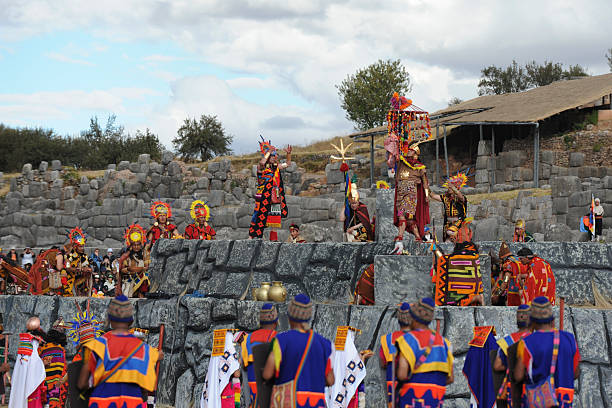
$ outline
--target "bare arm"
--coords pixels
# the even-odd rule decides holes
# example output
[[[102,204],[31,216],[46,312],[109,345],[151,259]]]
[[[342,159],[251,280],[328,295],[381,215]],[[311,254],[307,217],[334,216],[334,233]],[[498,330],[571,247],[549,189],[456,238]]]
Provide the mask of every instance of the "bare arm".
[[[515,364],[514,371],[514,378],[516,382],[520,382],[524,381],[525,377],[525,373],[526,369],[522,360],[523,359],[517,359],[516,366]]]
[[[275,371],[275,362],[274,353],[271,352],[268,357],[265,365],[263,371],[262,376],[264,380],[270,380],[274,377]]]
[[[404,357],[400,355],[398,362],[397,371],[397,379],[400,381],[406,381],[408,378],[410,372],[410,368],[408,362]],[[394,364],[393,360],[390,364]]]
[[[291,160],[292,146],[290,145],[289,144],[286,150],[285,148],[286,156],[286,163],[288,167],[291,164]]]
[[[89,384],[89,380],[90,374],[89,369],[89,365],[87,361],[84,361],[78,379],[77,384],[77,388],[81,390],[87,389]]]
[[[498,371],[502,372],[506,370],[506,368],[503,364],[501,359],[499,355],[497,355],[495,360],[494,363],[493,369],[496,371]]]
[[[442,200],[441,196],[439,194],[431,193],[430,193],[429,197],[434,200],[441,202]]]
[[[329,369],[331,370],[326,374],[326,384],[327,386],[331,386],[334,385],[335,381],[335,377],[334,374],[333,369]]]

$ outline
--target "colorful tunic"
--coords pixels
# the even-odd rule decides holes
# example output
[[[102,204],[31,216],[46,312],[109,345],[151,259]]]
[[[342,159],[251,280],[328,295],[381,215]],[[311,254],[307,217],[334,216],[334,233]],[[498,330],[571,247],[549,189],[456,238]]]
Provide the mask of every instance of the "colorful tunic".
[[[142,389],[153,392],[156,382],[155,368],[159,355],[157,350],[144,343],[132,334],[120,335],[109,332],[100,337],[90,340],[84,345],[85,349],[84,362],[88,366],[93,379],[93,390],[89,400],[89,408],[146,408],[147,404],[142,400]],[[104,383],[100,384],[102,378],[118,364],[121,360],[134,352],[140,346],[138,350],[110,377]]]
[[[472,340],[468,343],[469,347],[464,363],[462,371],[467,381],[470,392],[470,407],[492,408],[495,404],[497,391],[494,386],[491,353],[499,349],[495,339],[495,328],[492,326],[477,326],[473,328],[474,334]]]
[[[150,263],[150,260],[147,252],[143,250],[139,251],[134,251],[130,248],[122,255],[119,261],[120,265],[121,281],[121,292],[128,297],[132,297],[136,293],[141,293],[143,294],[148,292],[150,283],[148,272],[148,267]],[[131,267],[140,267],[145,269],[138,273],[125,273],[123,268],[128,268]]]
[[[453,373],[453,356],[450,342],[440,335],[428,330],[413,330],[406,333],[397,340],[396,344],[401,354],[408,362],[410,369],[409,380],[400,385],[398,393],[399,407],[405,408],[428,407],[440,407],[444,398],[447,378]],[[420,363],[427,350],[429,350],[424,362]]]
[[[379,358],[385,368],[386,378],[386,385],[388,401],[388,407],[392,408],[393,379],[393,364],[391,364],[397,354],[397,349],[395,346],[396,341],[407,332],[402,331],[396,331],[380,337],[380,341],[381,345],[379,353]]]
[[[363,305],[374,305],[375,303],[374,281],[375,277],[374,264],[369,264],[363,271],[356,285],[354,293],[355,300],[358,304]]]
[[[514,256],[509,256],[502,262],[502,277],[504,273],[510,273],[510,277],[507,290],[507,306],[518,306],[522,304],[521,297],[521,292],[523,285],[520,277],[523,267],[520,261]]]
[[[529,264],[526,272],[527,276],[522,300],[523,304],[530,304],[533,299],[540,296],[546,296],[552,305],[555,305],[556,297],[556,284],[554,275],[551,268],[550,264],[538,256],[534,256]]]
[[[295,408],[325,408],[326,404],[325,394],[326,376],[332,368],[331,361],[332,346],[330,341],[311,330],[307,332],[295,330],[291,330],[286,332],[278,334],[273,341],[272,351],[274,355],[276,368],[274,392],[280,393],[285,399],[295,395]]]
[[[552,363],[553,343],[554,336],[552,331],[542,331],[538,330],[520,340],[517,351],[517,359],[521,359],[527,370],[525,385],[538,385],[547,379],[550,374],[550,368]],[[580,354],[573,334],[560,330],[558,355],[554,379],[554,383],[560,408],[572,408],[574,392],[574,375],[580,361]]]
[[[439,256],[436,261],[436,273],[434,277],[435,287],[435,304],[440,306],[444,305],[467,306],[471,304],[476,296],[483,293],[482,277],[481,273],[479,256],[477,247],[472,242],[465,242],[455,245],[454,254]]]
[[[255,208],[248,235],[252,238],[262,238],[265,227],[277,228],[281,227],[281,219],[286,218],[288,213],[283,182],[278,165],[274,165],[268,164],[263,170],[258,169],[258,188],[255,197]]]
[[[11,381],[11,389],[8,408],[42,408],[46,401],[45,372],[44,364],[38,353],[39,344],[43,341],[40,338],[29,333],[19,333],[19,344]]]
[[[167,239],[172,238],[173,234],[176,229],[175,225],[168,222],[164,225],[160,226],[158,222],[155,222],[148,232],[146,237],[149,237],[150,243],[151,248],[157,240],[163,238]]]
[[[66,284],[64,286],[64,296],[75,296],[78,292],[82,293],[86,290],[89,277],[88,274],[77,271],[75,274],[67,272]],[[89,268],[89,261],[87,255],[84,253],[79,253],[74,249],[66,256],[64,256],[65,262],[65,268],[75,268],[79,269],[84,268]]]
[[[366,242],[374,240],[374,230],[370,221],[369,213],[366,205],[360,202],[358,208],[354,210],[349,206],[348,209],[348,214],[344,222],[344,231],[346,232],[348,228],[352,227],[362,223],[362,227],[356,230],[356,235],[348,241],[353,242]]]
[[[212,240],[216,234],[215,230],[209,225],[200,225],[197,222],[190,224],[186,227],[185,232],[185,239],[206,240]]]
[[[253,347],[259,344],[270,342],[276,335],[276,330],[260,329],[248,335],[242,343],[242,350],[241,354],[243,361],[243,366],[246,368],[249,388],[250,392],[250,407],[254,407],[255,405],[257,393],[257,388],[256,379],[253,362],[253,355],[252,353]]]
[[[496,342],[499,347],[497,355],[499,356],[503,364],[506,368],[506,372],[502,387],[498,393],[498,399],[504,399],[507,401],[508,407],[512,407],[512,389],[510,379],[509,365],[507,359],[508,353],[508,349],[523,338],[531,334],[528,330],[523,332],[516,332],[506,336]]]
[[[46,374],[47,402],[50,408],[63,408],[66,402],[67,396],[67,382],[61,383],[62,378],[67,375],[67,367],[64,347],[58,344],[50,343],[46,343],[41,349],[40,355],[43,360],[50,357],[51,361],[45,368]]]
[[[411,164],[404,160],[400,160],[397,165],[394,210],[394,225],[399,226],[399,217],[404,216],[409,223],[416,223],[420,236],[424,235],[424,226],[429,223],[429,206],[425,204],[426,199],[425,190],[423,185],[426,178],[426,166],[418,162]]]
[[[459,200],[453,195],[447,193],[440,196],[444,209],[444,219],[443,236],[445,239],[447,235],[446,231],[452,224],[452,223],[458,220],[464,220],[466,216],[467,212],[467,199],[464,195],[463,201]]]
[[[513,236],[513,242],[536,242],[535,239],[532,234],[526,231],[520,234],[515,231],[514,235]]]

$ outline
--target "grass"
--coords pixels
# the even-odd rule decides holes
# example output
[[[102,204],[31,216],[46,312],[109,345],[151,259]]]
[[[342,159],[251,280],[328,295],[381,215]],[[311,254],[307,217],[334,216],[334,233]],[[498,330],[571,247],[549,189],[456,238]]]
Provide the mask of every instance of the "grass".
[[[523,190],[516,190],[501,192],[490,193],[476,194],[467,196],[470,204],[480,204],[484,200],[507,200],[514,199],[518,197],[519,192],[523,191],[529,193],[528,196],[537,197],[549,196],[552,192],[548,189],[527,189]]]

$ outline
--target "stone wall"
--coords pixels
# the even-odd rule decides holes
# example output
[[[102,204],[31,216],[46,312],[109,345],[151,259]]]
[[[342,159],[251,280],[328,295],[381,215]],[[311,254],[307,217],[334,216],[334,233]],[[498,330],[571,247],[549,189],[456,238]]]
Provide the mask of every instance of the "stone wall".
[[[229,299],[187,297],[164,300],[135,300],[136,313],[135,326],[151,330],[148,341],[153,346],[157,346],[159,325],[165,324],[164,359],[161,363],[158,402],[182,408],[197,406],[205,377],[211,352],[213,330],[221,328],[237,328],[250,331],[257,328],[259,302],[240,301]],[[580,378],[576,381],[575,408],[612,408],[612,368],[611,363],[612,311],[565,307],[564,328],[575,335],[582,358]],[[488,307],[464,308],[438,307],[435,316],[441,320],[441,332],[452,342],[455,359],[455,382],[447,388],[445,407],[469,407],[469,392],[465,378],[461,372],[474,325],[494,325],[499,336],[514,332],[515,308]],[[326,304],[316,303],[312,328],[328,338],[333,339],[337,325],[352,325],[363,330],[356,338],[356,348],[378,350],[380,336],[397,329],[393,306],[354,306],[343,304]],[[40,315],[43,328],[47,329],[59,315],[69,320],[77,312],[73,299],[37,296],[0,296],[0,312],[4,314],[6,332],[17,333],[23,330],[26,318],[33,315]],[[367,364],[366,390],[368,407],[385,407],[382,375],[377,357],[373,357]],[[92,310],[97,317],[104,318],[109,299],[91,299]],[[278,304],[280,312],[280,330],[287,330],[286,304]],[[18,341],[16,334],[11,334],[9,356],[13,364]],[[74,346],[68,346],[69,358],[74,354]],[[85,299],[79,298],[80,307],[85,307]]]

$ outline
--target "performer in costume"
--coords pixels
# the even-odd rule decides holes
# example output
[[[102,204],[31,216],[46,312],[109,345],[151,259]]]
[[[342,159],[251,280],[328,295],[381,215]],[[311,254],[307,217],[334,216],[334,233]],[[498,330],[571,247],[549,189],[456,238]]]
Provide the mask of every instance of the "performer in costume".
[[[519,259],[512,254],[509,247],[506,242],[502,241],[499,252],[499,258],[501,262],[501,271],[497,280],[492,290],[492,304],[497,305],[518,306],[522,304],[521,293],[523,291],[525,275],[523,271],[525,268],[521,263]]]
[[[265,141],[262,136],[262,140],[259,144],[262,157],[257,167],[257,171],[258,187],[255,196],[255,207],[249,231],[249,238],[263,238],[263,234],[266,227],[271,228],[270,235],[270,241],[278,241],[277,232],[272,229],[281,228],[281,220],[287,217],[288,212],[286,203],[284,186],[280,171],[288,167],[291,162],[291,155],[292,147],[288,146],[286,150],[286,163],[279,163],[277,151],[270,141]]]
[[[291,243],[305,243],[306,241],[300,234],[300,230],[298,225],[294,224],[291,224],[289,228],[290,235],[287,240],[286,242]]]
[[[354,298],[353,303],[360,305],[374,305],[375,303],[374,281],[375,277],[374,269],[374,265],[373,263],[366,266],[363,270],[357,283],[353,294]]]
[[[332,367],[336,381],[333,385],[326,388],[326,402],[328,408],[358,408],[360,404],[360,400],[365,404],[365,391],[362,383],[365,378],[367,373],[366,366],[366,360],[371,357],[372,352],[368,350],[358,351],[355,345],[355,334],[361,332],[357,329],[349,326],[338,326],[336,332],[334,344],[335,351],[332,356]]]
[[[599,198],[594,198],[594,207],[593,209],[595,225],[595,239],[602,237],[603,223],[604,209],[601,205],[601,202]]]
[[[146,234],[149,252],[157,240],[161,238],[177,238],[179,234],[175,225],[169,222],[169,220],[172,216],[171,208],[169,204],[159,201],[155,201],[151,206],[151,214],[155,221],[153,225]]]
[[[253,347],[259,344],[270,342],[277,334],[276,329],[278,325],[278,312],[275,306],[270,303],[265,303],[260,310],[260,328],[252,333],[245,337],[241,345],[241,353],[243,370],[247,371],[248,384],[250,392],[250,408],[254,408],[257,396],[257,387],[253,361]]]
[[[326,408],[325,391],[325,386],[332,386],[335,380],[330,358],[332,353],[331,342],[309,328],[308,323],[312,317],[312,303],[308,295],[298,294],[291,302],[288,308],[289,323],[291,328],[289,331],[277,334],[263,372],[263,379],[268,380],[275,379],[271,401],[271,408]]]
[[[190,209],[190,214],[194,221],[185,228],[185,239],[210,240],[215,239],[216,231],[209,225],[208,221],[210,217],[210,208],[202,201],[196,200],[192,202]]]
[[[65,331],[66,326],[61,316],[53,324],[46,337],[46,343],[41,347],[40,356],[45,366],[46,376],[45,384],[47,391],[46,400],[50,408],[63,408],[66,403],[68,390],[67,385],[68,378],[65,346],[67,342]]]
[[[505,372],[505,376],[502,387],[498,392],[497,396],[497,400],[506,401],[508,407],[512,408],[512,385],[510,380],[510,376],[508,358],[508,348],[530,334],[531,334],[530,323],[530,305],[521,305],[517,308],[516,315],[516,320],[518,331],[504,337],[497,341],[499,348],[493,367],[495,371]],[[527,402],[523,398],[523,403]]]
[[[75,302],[77,309],[77,313],[73,319],[68,323],[67,336],[76,348],[76,352],[72,362],[81,361],[83,360],[83,346],[89,341],[103,334],[103,325],[90,310],[90,302],[88,299],[86,310],[82,311],[79,305]]]
[[[445,241],[450,238],[447,234],[447,229],[458,221],[463,221],[467,216],[467,198],[459,190],[467,184],[468,178],[466,173],[459,172],[454,176],[449,178],[442,186],[447,188],[447,190],[443,195],[433,194],[430,195],[432,199],[442,202],[444,214],[443,241]]]
[[[374,229],[371,222],[368,210],[366,205],[360,202],[359,195],[356,184],[351,182],[348,191],[348,207],[345,202],[345,207],[340,214],[340,221],[343,222],[345,235],[348,242],[370,242],[374,240]]]
[[[394,408],[392,404],[393,398],[393,391],[397,386],[396,376],[393,367],[393,362],[397,356],[396,341],[407,333],[410,329],[412,318],[410,314],[410,303],[404,302],[397,308],[396,315],[400,330],[392,332],[386,335],[380,337],[380,342],[381,346],[379,352],[379,360],[382,368],[385,372],[387,396],[387,403],[389,408]]]
[[[546,297],[541,296],[534,299],[531,304],[530,317],[534,332],[520,340],[517,351],[517,361],[514,371],[514,377],[516,381],[525,381],[526,400],[535,402],[534,396],[537,386],[543,384],[552,375],[554,381],[551,387],[558,401],[551,401],[551,405],[545,406],[557,406],[561,408],[572,408],[574,393],[574,379],[578,377],[579,371],[580,354],[573,334],[565,331],[554,329],[554,318],[552,305]]]
[[[527,232],[525,228],[525,220],[520,219],[516,222],[515,227],[513,239],[513,242],[535,242],[535,240],[531,233]]]
[[[495,407],[497,390],[495,388],[492,367],[493,359],[498,349],[498,347],[495,337],[496,331],[494,326],[477,326],[473,328],[473,339],[468,343],[469,347],[465,360],[462,371],[467,380],[470,393],[470,407]]]
[[[44,334],[40,328],[40,319],[37,317],[32,317],[27,320],[26,327],[27,332],[19,334],[19,344],[11,381],[11,390],[8,408],[41,408],[46,404],[45,369],[44,364],[39,355],[39,347],[43,341],[42,337]]]
[[[236,335],[232,335],[231,330],[222,329],[214,331],[213,338],[213,348],[200,401],[200,408],[240,408],[241,397],[240,378],[240,364],[238,354],[235,347],[235,343],[239,343],[244,333],[239,331]]]
[[[150,262],[149,253],[144,249],[146,241],[144,228],[137,224],[132,224],[126,231],[124,236],[127,249],[119,259],[120,270],[119,281],[116,287],[116,295],[124,294],[128,297],[134,297],[135,294],[140,298],[144,297],[144,294],[148,292],[150,283],[148,275],[148,269]]]
[[[111,331],[84,344],[83,367],[79,376],[78,387],[83,390],[89,387],[89,381],[93,383],[93,389],[89,398],[89,408],[130,407],[146,408],[147,404],[143,399],[143,391],[150,392],[155,390],[157,380],[156,369],[156,364],[160,356],[160,352],[129,332],[129,328],[133,322],[134,309],[128,298],[124,296],[118,296],[109,303],[107,319],[110,323]]]
[[[433,331],[428,328],[434,316],[434,303],[432,298],[424,298],[410,306],[410,313],[412,317],[411,330],[397,340],[396,345],[399,351],[399,356],[397,372],[398,386],[397,396],[398,400],[398,407],[415,407],[419,403],[423,406],[438,407],[442,405],[446,386],[454,381],[452,348],[450,342],[438,333]]]
[[[533,299],[540,296],[545,296],[554,306],[556,301],[556,285],[555,278],[549,263],[534,254],[530,249],[525,247],[518,251],[518,255],[521,263],[526,268],[525,272],[526,278],[524,288],[522,292],[522,304],[530,304]]]
[[[86,237],[84,233],[79,227],[76,227],[69,232],[70,243],[65,248],[66,254],[64,257],[64,269],[66,273],[65,277],[64,292],[67,296],[90,296],[92,285],[92,269],[89,263],[88,256],[84,253],[84,248],[86,241]]]

